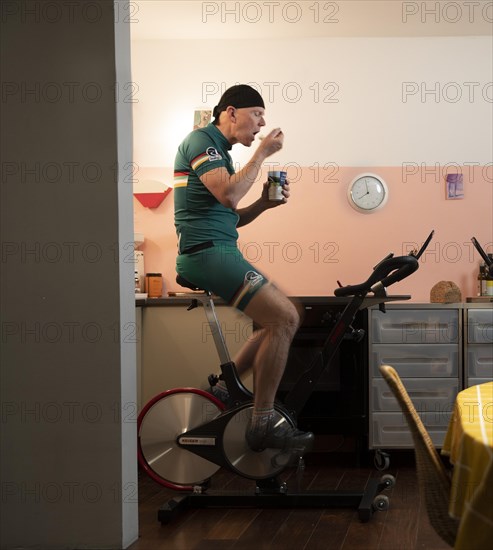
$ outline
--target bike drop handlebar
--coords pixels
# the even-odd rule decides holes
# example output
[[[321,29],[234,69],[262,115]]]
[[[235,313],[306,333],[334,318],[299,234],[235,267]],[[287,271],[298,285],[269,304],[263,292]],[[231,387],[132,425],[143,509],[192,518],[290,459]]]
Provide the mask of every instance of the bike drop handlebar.
[[[364,296],[370,292],[377,294],[384,293],[387,287],[409,276],[419,268],[418,260],[430,242],[434,232],[432,231],[418,253],[414,251],[405,256],[394,257],[394,255],[390,254],[374,267],[372,274],[365,282],[354,285],[341,286],[334,291],[334,295],[338,297],[357,296],[355,295]]]
[[[377,292],[407,277],[419,268],[418,260],[413,256],[408,256],[396,257],[390,256],[381,261],[375,268],[371,276],[363,283],[355,285],[349,285],[338,288],[334,291],[335,296],[341,297],[357,295],[364,295],[372,291]]]

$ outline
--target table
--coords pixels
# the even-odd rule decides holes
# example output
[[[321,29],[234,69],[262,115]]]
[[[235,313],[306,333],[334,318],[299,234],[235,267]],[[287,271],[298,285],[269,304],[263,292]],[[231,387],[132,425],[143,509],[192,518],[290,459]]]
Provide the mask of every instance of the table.
[[[455,545],[455,550],[485,550],[492,547],[493,535],[493,381],[469,387],[457,395],[453,412],[442,449],[442,454],[448,455],[454,467],[449,509],[450,515],[460,520],[460,524]]]

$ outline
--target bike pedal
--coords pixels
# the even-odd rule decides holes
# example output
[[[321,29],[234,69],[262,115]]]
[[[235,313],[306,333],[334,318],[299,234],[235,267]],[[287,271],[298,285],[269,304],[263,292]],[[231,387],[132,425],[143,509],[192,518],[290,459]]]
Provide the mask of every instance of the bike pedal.
[[[271,459],[271,466],[275,468],[282,467],[291,467],[298,466],[298,470],[300,468],[300,464],[302,461],[304,465],[304,463],[302,455],[303,451],[301,450],[291,449],[288,451],[282,451],[274,455]]]

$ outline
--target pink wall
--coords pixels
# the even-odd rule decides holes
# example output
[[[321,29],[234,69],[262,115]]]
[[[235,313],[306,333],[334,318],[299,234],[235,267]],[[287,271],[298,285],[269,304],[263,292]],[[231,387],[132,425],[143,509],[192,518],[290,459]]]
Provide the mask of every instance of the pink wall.
[[[289,295],[332,295],[339,279],[344,284],[356,284],[366,279],[377,262],[390,252],[399,255],[408,251],[412,245],[419,246],[431,230],[435,228],[435,237],[422,260],[420,270],[410,278],[393,286],[391,294],[411,294],[413,302],[428,302],[431,287],[440,280],[451,280],[461,288],[463,299],[477,294],[477,274],[480,261],[469,239],[474,235],[490,253],[493,249],[493,168],[491,164],[483,167],[463,166],[465,199],[445,200],[445,174],[456,170],[436,166],[354,167],[340,167],[316,170],[312,167],[288,168],[288,174],[292,183],[292,195],[288,204],[267,212],[250,225],[240,229],[240,247],[247,258],[274,281]],[[173,222],[173,197],[172,192],[157,209],[146,209],[134,198],[135,230],[144,234],[145,270],[163,272],[166,291],[181,290],[176,284],[174,270],[176,243]],[[389,188],[390,198],[383,210],[367,215],[357,213],[349,205],[346,197],[348,182],[361,172],[377,173],[383,177]],[[138,177],[163,179],[164,170],[157,168],[142,168]],[[244,201],[244,206],[257,198],[264,178],[259,178]]]

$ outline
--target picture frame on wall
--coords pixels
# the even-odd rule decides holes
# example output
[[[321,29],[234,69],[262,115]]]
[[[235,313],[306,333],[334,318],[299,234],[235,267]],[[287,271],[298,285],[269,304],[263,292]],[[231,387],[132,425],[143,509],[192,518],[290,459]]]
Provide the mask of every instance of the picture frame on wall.
[[[446,200],[457,200],[464,199],[464,195],[463,174],[454,173],[452,174],[448,174],[446,178]]]
[[[212,115],[212,110],[194,110],[194,117],[193,130],[206,127],[210,123]]]

